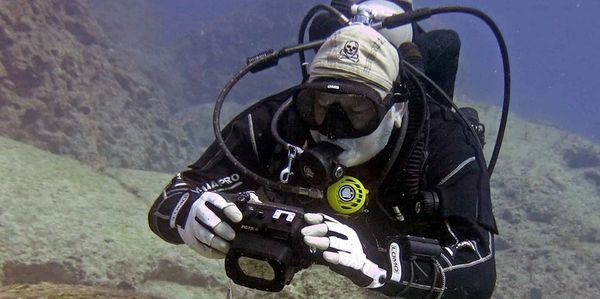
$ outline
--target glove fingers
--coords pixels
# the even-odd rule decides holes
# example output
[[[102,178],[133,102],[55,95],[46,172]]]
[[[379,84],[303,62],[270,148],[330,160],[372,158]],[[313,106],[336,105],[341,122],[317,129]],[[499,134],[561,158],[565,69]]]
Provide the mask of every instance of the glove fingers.
[[[195,251],[208,258],[216,259],[220,259],[226,257],[223,253],[213,249],[206,245],[198,241],[194,235],[188,231],[187,231],[180,227],[178,227],[178,232],[179,230],[180,235],[186,244]]]
[[[201,225],[200,223],[194,222],[192,226],[194,236],[198,241],[202,243],[201,245],[205,245],[211,249],[216,249],[222,253],[226,253],[229,251],[230,245],[229,243],[218,236],[212,233]]]
[[[304,216],[305,221],[309,224],[315,224],[322,223],[323,221],[323,215],[319,213],[308,213],[304,214]]]
[[[224,214],[229,218],[232,222],[237,223],[241,221],[243,217],[242,213],[237,206],[233,203],[229,203],[229,205],[223,209]]]
[[[242,214],[235,204],[231,202],[227,202],[221,195],[215,193],[209,192],[205,192],[200,199],[209,202],[219,209],[223,210],[224,214],[233,222],[239,222],[242,218]]]
[[[215,236],[214,234],[199,223],[195,221],[191,223],[191,231],[194,237],[195,238],[199,241],[209,246]],[[188,229],[187,227],[186,230]]]
[[[201,195],[200,199],[211,203],[220,209],[222,209],[226,207],[229,203],[220,195],[216,193],[210,192],[206,192]]]
[[[327,226],[329,231],[337,233],[341,235],[346,236],[347,239],[351,241],[358,241],[358,238],[355,231],[353,229],[346,225],[339,223],[326,221],[325,223]]]
[[[325,251],[323,253],[323,258],[328,262],[335,265],[339,264],[339,253],[335,252]]]
[[[222,222],[221,218],[218,217],[210,208],[203,204],[200,204],[195,213],[195,218],[199,221],[204,224],[208,227],[212,229],[220,223]]]
[[[340,223],[337,220],[327,215],[320,213],[305,213],[304,216],[305,221],[310,224],[316,224],[321,223],[325,221],[329,221],[337,223]]]
[[[364,254],[352,254],[345,252],[338,252],[338,264],[344,266],[357,270],[361,270],[363,265],[365,262],[366,258]]]
[[[322,214],[321,214],[323,217],[325,221],[333,222],[336,223],[340,223],[339,221],[328,215]]]
[[[236,235],[235,232],[231,226],[225,222],[222,222],[215,226],[214,230],[215,234],[222,238],[226,240],[231,241],[235,238]]]
[[[362,247],[360,248],[354,248],[353,245],[356,246],[356,244],[344,239],[338,238],[340,237],[331,236],[329,238],[328,236],[329,242],[329,248],[330,248],[343,251],[348,252],[362,251]]]
[[[305,236],[312,236],[321,237],[326,235],[329,230],[327,225],[324,223],[319,223],[302,228],[301,233]]]
[[[351,268],[357,270],[361,270],[362,266],[365,262],[363,258],[358,258],[355,256],[346,252],[334,252],[324,251],[323,254],[323,258],[330,263],[335,265],[339,265]]]
[[[227,241],[226,241],[221,238],[217,236],[215,236],[212,240],[212,244],[209,246],[217,250],[222,253],[226,253],[225,254],[229,251],[231,244]]]
[[[308,246],[316,248],[321,250],[325,250],[329,248],[329,238],[325,237],[324,237],[305,236],[304,239],[305,244],[309,245]]]
[[[203,254],[206,257],[212,259],[224,259],[226,255],[218,251],[208,248],[208,252]]]

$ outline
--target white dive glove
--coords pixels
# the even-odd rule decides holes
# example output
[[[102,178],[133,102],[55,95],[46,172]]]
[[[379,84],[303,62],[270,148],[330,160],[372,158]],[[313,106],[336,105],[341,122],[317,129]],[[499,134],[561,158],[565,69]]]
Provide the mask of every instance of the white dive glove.
[[[226,201],[221,195],[211,192],[204,192],[192,205],[189,211],[184,227],[177,226],[179,234],[185,243],[194,250],[206,257],[215,259],[220,258],[224,258],[230,247],[230,243],[235,237],[235,232],[231,226],[217,215],[213,210],[221,210],[223,215],[231,222],[236,223],[242,220],[242,213],[234,203]],[[251,200],[258,200],[257,196],[251,192]]]
[[[344,275],[352,280],[356,284],[361,287],[374,288],[380,287],[384,284],[386,276],[386,270],[382,269],[376,264],[367,258],[363,250],[363,246],[354,229],[340,222],[329,216],[319,213],[307,213],[303,216],[309,225],[300,230],[304,237],[304,241],[308,246],[323,250],[323,257],[333,270]]]

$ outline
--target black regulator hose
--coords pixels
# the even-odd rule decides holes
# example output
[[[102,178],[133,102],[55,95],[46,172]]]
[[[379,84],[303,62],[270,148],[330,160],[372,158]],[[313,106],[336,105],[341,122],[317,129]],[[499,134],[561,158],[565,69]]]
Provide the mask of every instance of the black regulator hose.
[[[286,100],[281,106],[275,113],[271,121],[270,130],[272,135],[276,141],[278,143],[286,148],[288,148],[293,145],[290,144],[284,140],[283,139],[279,133],[277,129],[278,123],[280,119],[284,112],[288,110],[291,106],[293,102],[293,98],[289,98],[291,99]]]
[[[350,20],[345,16],[337,9],[329,5],[322,4],[318,4],[310,9],[305,16],[302,21],[300,27],[298,37],[298,44],[303,44],[304,42],[306,28],[307,28],[310,22],[317,13],[322,10],[327,11],[334,16],[342,25],[346,25]],[[306,65],[306,60],[305,56],[304,51],[300,51],[299,54],[300,64],[304,83],[308,78],[308,71]]]
[[[386,18],[382,23],[382,27],[387,28],[393,28],[428,18],[433,15],[449,13],[466,13],[477,17],[486,23],[493,33],[498,43],[502,58],[504,72],[504,90],[502,114],[495,145],[488,167],[488,171],[491,176],[496,164],[502,143],[507,122],[510,102],[511,79],[508,52],[506,44],[499,28],[493,20],[487,15],[481,11],[473,8],[460,6],[448,6],[450,7],[430,8],[424,8]],[[449,99],[451,104],[453,102],[444,92],[440,90],[445,98]],[[461,118],[465,117],[455,107]],[[430,79],[428,83],[433,83]]]
[[[426,154],[426,147],[429,142],[429,111],[426,98],[426,93],[415,74],[409,71],[407,72],[418,88],[421,95],[422,104],[421,119],[417,135],[408,156],[403,168],[406,174],[406,181],[404,184],[406,187],[405,191],[410,202],[413,202],[415,197],[419,194],[420,188],[421,173]],[[410,63],[406,62],[407,66]],[[422,133],[425,136],[421,136]]]
[[[221,110],[225,99],[235,84],[248,73],[256,69],[263,68],[264,65],[270,65],[282,57],[288,56],[298,52],[318,47],[324,42],[321,40],[302,45],[297,45],[281,49],[277,51],[266,51],[252,58],[248,59],[248,63],[229,80],[220,93],[216,101],[213,113],[213,132],[215,136],[216,142],[227,158],[241,174],[268,188],[272,188],[283,192],[301,195],[319,199],[323,198],[323,192],[318,189],[287,185],[274,181],[269,180],[259,175],[247,168],[241,163],[235,157],[228,148],[221,134],[220,119]]]

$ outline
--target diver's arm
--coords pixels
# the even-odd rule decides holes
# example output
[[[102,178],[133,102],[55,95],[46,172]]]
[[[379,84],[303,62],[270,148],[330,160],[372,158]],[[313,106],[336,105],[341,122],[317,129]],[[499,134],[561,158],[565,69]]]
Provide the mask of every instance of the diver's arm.
[[[493,232],[474,222],[470,222],[465,218],[455,217],[451,219],[437,219],[425,230],[415,231],[414,235],[391,235],[376,244],[361,241],[364,236],[348,234],[354,230],[349,226],[336,224],[331,226],[325,221],[328,229],[313,229],[316,233],[302,230],[304,235],[329,238],[330,242],[323,241],[317,242],[305,239],[308,245],[329,252],[344,254],[344,259],[328,261],[332,270],[347,277],[358,286],[369,288],[392,297],[411,298],[489,298],[493,292],[496,278],[494,253]],[[461,200],[468,196],[474,196],[477,185],[472,181],[477,181],[482,173],[474,168],[468,172],[458,172],[449,186],[438,186],[437,190],[446,196],[454,193],[457,197],[453,200]],[[353,236],[341,238],[349,241],[337,241],[340,235]],[[378,278],[382,270],[385,275],[383,282]],[[458,197],[458,189],[463,191],[463,198]],[[350,245],[341,245],[354,239]]]
[[[438,184],[433,188],[440,198],[440,207],[449,211],[440,211],[430,227],[425,231],[414,234],[428,239],[413,238],[409,243],[406,236],[395,239],[398,244],[399,254],[398,262],[401,270],[400,275],[394,276],[394,265],[391,247],[388,245],[388,283],[380,290],[388,295],[410,298],[425,298],[430,292],[435,299],[441,292],[444,298],[490,298],[496,281],[493,234],[496,233],[495,223],[490,224],[485,217],[477,217],[477,212],[470,215],[463,204],[473,204],[470,209],[477,211],[484,202],[489,200],[489,192],[480,192],[480,185],[489,188],[487,170],[474,164],[468,171],[453,171],[453,177],[446,176],[445,184]],[[400,280],[394,278],[400,276]]]
[[[447,223],[447,230],[457,238],[455,244],[443,248],[443,252],[438,259],[439,264],[441,265],[445,275],[445,285],[444,298],[491,298],[494,289],[496,280],[495,254],[494,245],[494,238],[493,233],[480,228],[478,235],[484,235],[482,239],[472,236],[474,228],[466,228],[454,227]]]
[[[442,292],[443,298],[490,298],[496,281],[493,236],[497,231],[491,205],[489,177],[482,153],[476,140],[457,118],[455,113],[434,103],[430,107],[431,114],[427,169],[425,175],[425,190],[434,193],[438,199],[439,209],[431,214],[431,226],[424,232],[415,232],[415,234],[435,240],[439,244],[438,251],[428,251],[437,253],[435,257],[415,256],[406,244],[401,244],[407,238],[399,238],[401,257],[401,281],[392,281],[393,275],[388,275],[389,282],[380,290],[388,295],[410,298],[425,298],[433,290],[430,297],[435,298]],[[417,251],[426,246],[416,245]],[[388,254],[388,264],[392,266],[391,259]],[[393,266],[387,273],[393,273]]]
[[[217,147],[211,146],[190,169],[176,175],[167,185],[153,204],[148,215],[148,220],[151,230],[165,241],[176,244],[184,243],[177,228],[183,227],[192,206],[205,192],[230,193],[236,193],[242,191],[253,190],[253,184],[249,179],[242,177],[220,151]],[[233,142],[230,138],[227,142],[230,150],[238,155],[243,163],[249,163],[244,159],[249,155],[239,155],[247,150],[238,142]]]
[[[157,235],[167,242],[175,244],[182,244],[183,241],[177,230],[177,226],[185,222],[179,217],[179,223],[177,223],[179,212],[184,204],[189,210],[189,205],[188,201],[195,201],[200,197],[196,192],[192,192],[194,189],[179,174],[173,178],[153,204],[148,214],[148,221],[150,229]]]
[[[362,242],[360,237],[353,228],[327,215],[306,213],[305,219],[309,225],[301,230],[305,241],[308,246],[322,250],[324,265],[328,265],[333,271],[348,278],[356,285],[383,293],[391,297],[414,298],[490,298],[495,284],[495,266],[492,234],[473,226],[451,225],[448,221],[435,229],[439,239],[397,235],[389,237],[385,248],[378,248]],[[479,238],[484,235],[484,239]]]
[[[431,250],[436,251],[436,249],[422,249],[432,245],[431,239],[413,238],[412,242],[403,237],[392,240],[390,244],[397,243],[396,250],[389,244],[387,254],[388,260],[388,280],[385,285],[377,290],[391,297],[414,298],[490,298],[494,289],[496,276],[493,246],[493,234],[482,230],[486,239],[479,239],[479,233],[474,233],[475,228],[461,228],[453,227],[446,222],[446,232],[452,235],[455,239],[454,244],[437,248],[438,255],[434,257],[423,254],[416,254],[412,251]],[[407,244],[410,241],[412,245]]]
[[[178,244],[184,243],[177,228],[185,224],[188,213],[192,205],[207,191],[219,193],[233,193],[256,190],[256,184],[251,180],[240,173],[226,157],[218,145],[214,142],[189,169],[175,176],[160,194],[149,211],[148,218],[150,228],[157,235],[168,242]],[[262,101],[241,113],[224,128],[222,132],[224,141],[231,152],[241,163],[255,172],[260,173],[264,171],[267,158],[275,146],[268,130],[271,116],[280,104],[278,98],[274,100]]]

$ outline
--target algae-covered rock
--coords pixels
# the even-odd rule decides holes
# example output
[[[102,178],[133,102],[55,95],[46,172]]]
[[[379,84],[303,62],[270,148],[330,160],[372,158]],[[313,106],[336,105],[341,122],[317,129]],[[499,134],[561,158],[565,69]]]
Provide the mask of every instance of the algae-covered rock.
[[[168,180],[170,175],[138,171],[124,171],[120,176],[132,176],[134,172],[139,178],[137,187],[143,186],[140,193],[132,192],[127,180],[117,181],[110,175],[106,175],[67,157],[57,156],[5,138],[0,138],[0,191],[0,264],[3,270],[3,283],[37,283],[43,281],[113,286],[128,284],[135,288],[165,259],[180,265],[198,277],[212,277],[219,285],[215,287],[220,290],[227,282],[218,262],[203,260],[183,246],[171,246],[152,234],[147,225],[147,212],[154,197]]]
[[[495,294],[499,298],[536,298],[549,296],[553,298],[600,298],[600,277],[595,269],[600,268],[600,248],[595,237],[591,237],[600,227],[600,219],[597,212],[600,207],[600,190],[587,173],[600,171],[600,166],[593,162],[600,151],[600,145],[548,124],[529,121],[511,114],[499,161],[491,178],[492,196],[495,214],[500,232],[500,240],[496,260],[498,275]],[[464,104],[477,107],[488,130],[485,156],[489,159],[497,131],[497,123],[500,109],[470,102]],[[573,163],[586,166],[573,168]]]
[[[42,283],[35,285],[11,285],[0,288],[0,298],[7,299],[36,299],[40,298],[55,299],[142,299],[160,299],[160,297],[130,291],[118,290],[104,287],[60,284]]]
[[[2,284],[34,284],[45,282],[107,286],[114,289],[130,289],[170,298],[205,298],[224,297],[230,287],[221,260],[203,259],[184,245],[178,246],[166,243],[152,233],[147,224],[147,213],[153,201],[172,175],[138,170],[110,169],[100,172],[73,159],[52,154],[0,136],[0,213],[0,277]],[[306,298],[310,294],[341,299],[347,293],[340,291],[350,289],[358,298],[370,296],[365,292],[349,285],[349,281],[337,276],[331,277],[331,272],[322,266],[298,273],[295,280],[281,293],[265,293],[233,285],[234,292],[250,298]]]

